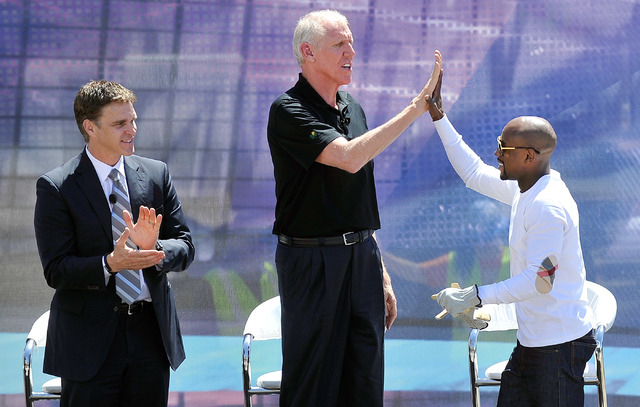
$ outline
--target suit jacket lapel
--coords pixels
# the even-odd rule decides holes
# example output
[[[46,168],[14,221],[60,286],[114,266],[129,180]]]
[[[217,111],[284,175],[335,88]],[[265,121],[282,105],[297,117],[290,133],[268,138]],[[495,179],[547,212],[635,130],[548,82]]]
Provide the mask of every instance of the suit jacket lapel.
[[[105,233],[109,239],[113,239],[111,228],[111,211],[108,203],[104,196],[104,192],[94,167],[84,149],[79,164],[75,171],[76,177],[76,182],[79,188],[86,197],[99,220]]]
[[[134,223],[137,221],[139,214],[139,209],[141,205],[145,205],[145,198],[147,195],[147,189],[146,174],[140,168],[134,158],[130,157],[124,157],[125,170],[129,192],[129,196]]]

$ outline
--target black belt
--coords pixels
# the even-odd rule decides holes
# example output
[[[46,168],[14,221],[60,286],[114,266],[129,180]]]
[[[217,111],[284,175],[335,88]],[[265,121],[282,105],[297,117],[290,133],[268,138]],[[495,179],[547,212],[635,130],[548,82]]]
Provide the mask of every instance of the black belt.
[[[278,239],[279,243],[289,246],[296,247],[310,247],[325,246],[340,245],[349,246],[364,241],[373,235],[374,230],[367,229],[359,232],[348,232],[338,236],[327,237],[307,238],[290,237],[285,235],[278,235]]]
[[[145,306],[145,301],[140,301],[130,304],[122,303],[119,307],[119,312],[124,313],[128,313],[126,314],[131,315],[139,313],[143,311]]]

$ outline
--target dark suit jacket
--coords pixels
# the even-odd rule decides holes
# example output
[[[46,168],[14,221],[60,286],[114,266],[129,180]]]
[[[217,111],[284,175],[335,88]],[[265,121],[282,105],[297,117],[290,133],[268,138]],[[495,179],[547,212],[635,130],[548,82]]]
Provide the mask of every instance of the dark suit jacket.
[[[83,381],[94,376],[104,361],[115,334],[119,318],[118,305],[122,302],[115,292],[115,280],[112,276],[106,286],[101,257],[113,250],[110,207],[106,199],[96,172],[87,154],[83,152],[68,162],[40,177],[36,183],[37,195],[34,220],[37,244],[47,284],[56,290],[52,299],[44,362],[44,372],[72,380]],[[166,165],[162,162],[137,156],[124,157],[126,175],[134,221],[138,218],[140,204],[154,208],[163,218],[159,236],[166,255],[160,271],[153,267],[144,270],[144,277],[149,289],[167,357],[174,371],[185,358],[184,350],[172,290],[165,272],[185,270],[193,260],[195,251],[183,213]]]

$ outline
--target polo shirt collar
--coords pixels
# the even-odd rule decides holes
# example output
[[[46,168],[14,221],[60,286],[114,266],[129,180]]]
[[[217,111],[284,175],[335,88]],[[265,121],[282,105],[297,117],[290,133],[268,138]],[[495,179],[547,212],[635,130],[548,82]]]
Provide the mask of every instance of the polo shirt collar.
[[[327,104],[326,102],[319,94],[310,84],[302,74],[303,73],[299,73],[299,78],[298,82],[295,86],[296,90],[306,99],[316,104],[321,106],[325,106],[335,111],[337,110],[334,107]],[[338,91],[336,97],[336,102],[341,111],[348,103],[342,98],[342,92]]]

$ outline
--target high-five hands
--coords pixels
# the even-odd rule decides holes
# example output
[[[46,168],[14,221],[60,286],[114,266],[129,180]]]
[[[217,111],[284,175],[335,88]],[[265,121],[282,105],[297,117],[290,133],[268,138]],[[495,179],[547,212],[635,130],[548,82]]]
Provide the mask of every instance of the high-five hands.
[[[439,120],[444,116],[444,112],[441,93],[442,79],[443,75],[442,62],[442,57],[439,51],[436,50],[436,53],[439,57],[440,67],[433,91],[427,96],[428,109],[433,121]],[[434,74],[432,72],[432,77],[430,80],[434,78]],[[434,70],[435,73],[435,67]]]
[[[442,319],[448,313],[455,317],[459,316],[472,328],[483,329],[488,326],[487,321],[491,320],[488,314],[477,312],[475,308],[481,304],[480,298],[477,293],[477,286],[471,286],[463,289],[456,283],[452,283],[451,288],[447,288],[436,294],[433,294],[431,298],[437,301],[445,309],[436,316],[435,319]]]
[[[433,69],[429,79],[427,83],[422,90],[419,95],[414,98],[412,102],[414,104],[421,109],[422,112],[430,111],[429,102],[437,86],[438,81],[441,74],[441,70],[442,60],[440,52],[437,49],[434,53],[435,60]]]

